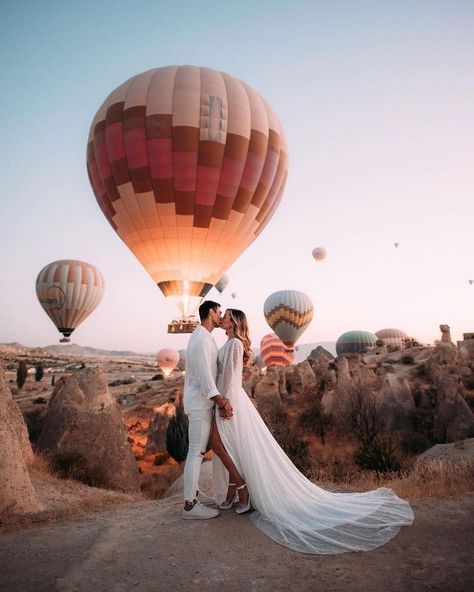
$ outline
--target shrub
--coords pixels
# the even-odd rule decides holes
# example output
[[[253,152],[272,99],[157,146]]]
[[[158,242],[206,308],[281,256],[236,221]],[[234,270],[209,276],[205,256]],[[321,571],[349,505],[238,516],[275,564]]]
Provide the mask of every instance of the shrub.
[[[324,446],[325,440],[325,435],[328,429],[333,424],[333,418],[323,411],[319,403],[316,403],[313,407],[301,413],[298,419],[298,424],[302,430],[307,433],[319,435]]]
[[[104,483],[104,478],[98,469],[89,466],[85,457],[78,453],[56,453],[49,458],[51,470],[61,478],[77,480],[93,487],[101,487]]]
[[[27,367],[26,362],[22,360],[19,364],[17,371],[17,375],[16,379],[18,390],[22,390],[21,389],[24,385],[27,377],[28,371]]]
[[[42,365],[40,361],[36,366],[35,373],[35,380],[36,382],[40,382],[42,379],[44,375],[44,370]]]
[[[160,452],[156,454],[154,461],[154,465],[159,466],[165,464],[168,460],[169,456],[167,452]]]
[[[431,447],[431,443],[429,439],[425,434],[417,432],[405,434],[401,444],[403,451],[410,454],[419,454]]]
[[[307,441],[300,438],[294,431],[290,429],[288,414],[282,411],[275,411],[265,416],[265,421],[277,442],[293,463],[303,474],[308,475],[311,468],[311,462],[309,454],[309,445]]]
[[[376,437],[371,440],[363,441],[354,454],[354,461],[360,468],[382,472],[391,472],[398,471],[402,468],[399,461],[395,454],[396,447],[392,445],[391,440],[386,440]]]
[[[170,420],[166,433],[166,448],[170,456],[180,463],[186,459],[189,444],[188,435],[188,419],[184,412],[183,406],[179,405],[176,409],[176,413]]]

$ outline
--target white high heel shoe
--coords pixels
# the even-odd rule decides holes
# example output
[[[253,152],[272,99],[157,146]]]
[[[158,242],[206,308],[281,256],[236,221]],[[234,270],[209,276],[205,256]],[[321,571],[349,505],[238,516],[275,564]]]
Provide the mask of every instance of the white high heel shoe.
[[[237,488],[236,491],[234,495],[230,501],[226,502],[223,503],[219,505],[219,509],[224,510],[232,509],[233,506],[238,494],[237,493]],[[236,486],[236,484],[234,483],[228,483],[229,487]]]
[[[251,501],[249,493],[247,503],[245,506],[237,507],[234,511],[238,514],[242,514],[248,512],[251,508]],[[236,488],[236,493],[240,490],[246,487],[248,487],[247,486],[246,482],[239,487]]]

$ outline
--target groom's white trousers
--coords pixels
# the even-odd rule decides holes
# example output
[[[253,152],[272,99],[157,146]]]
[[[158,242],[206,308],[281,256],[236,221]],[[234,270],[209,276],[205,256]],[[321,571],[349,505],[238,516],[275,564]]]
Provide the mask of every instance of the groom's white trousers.
[[[207,448],[210,436],[212,417],[212,408],[192,412],[188,414],[189,426],[188,425],[189,447],[185,464],[183,477],[184,481],[184,499],[191,502],[195,499],[198,488],[199,479],[203,457]]]

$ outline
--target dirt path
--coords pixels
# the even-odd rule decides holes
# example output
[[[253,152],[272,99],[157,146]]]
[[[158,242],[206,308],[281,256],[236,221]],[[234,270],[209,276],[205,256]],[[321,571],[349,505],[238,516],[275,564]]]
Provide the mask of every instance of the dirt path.
[[[457,500],[425,500],[414,504],[416,518],[412,528],[403,528],[395,539],[375,551],[328,556],[312,556],[295,553],[273,542],[256,529],[247,516],[237,516],[231,510],[210,521],[183,521],[180,516],[181,496],[177,493],[168,499],[123,506],[86,517],[0,536],[0,589],[10,592],[76,592],[149,592],[182,590],[203,592],[250,591],[392,592],[408,591],[471,592],[474,588],[474,495]]]

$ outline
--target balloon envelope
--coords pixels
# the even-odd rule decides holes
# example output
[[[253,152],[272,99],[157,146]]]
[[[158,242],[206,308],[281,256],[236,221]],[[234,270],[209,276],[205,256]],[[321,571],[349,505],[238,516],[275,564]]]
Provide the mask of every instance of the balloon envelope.
[[[215,286],[219,293],[222,293],[225,289],[229,283],[229,277],[226,275],[224,275],[215,285]]]
[[[102,275],[98,269],[92,265],[82,261],[69,259],[55,261],[47,265],[39,272],[36,282],[36,293],[40,304],[61,333],[68,338],[81,322],[93,312],[102,299],[105,287]]]
[[[285,367],[290,365],[294,359],[294,352],[288,349],[276,335],[273,333],[263,337],[260,344],[260,357],[263,362],[263,365],[268,367],[273,366]]]
[[[160,350],[157,354],[157,363],[163,372],[167,377],[174,370],[180,360],[180,354],[175,350],[171,348],[165,348]]]
[[[375,335],[380,339],[382,339],[385,345],[402,349],[405,345],[404,340],[410,338],[407,334],[400,330],[392,328],[387,328],[376,332]]]
[[[275,114],[264,98],[246,84],[227,74],[207,68],[191,66],[169,66],[146,71],[128,80],[114,90],[99,109],[91,125],[87,151],[87,165],[90,181],[99,205],[110,224],[142,264],[165,295],[175,300],[183,314],[191,314],[210,289],[223,275],[226,270],[264,228],[280,202],[287,177],[287,150],[283,130]]]
[[[336,352],[338,356],[345,354],[364,352],[369,347],[375,346],[377,340],[377,336],[367,331],[350,331],[341,335],[336,342]]]
[[[322,247],[318,247],[314,249],[313,248],[312,254],[313,258],[317,261],[321,261],[325,259],[327,255],[327,254],[326,250]]]
[[[309,325],[313,316],[313,304],[311,300],[305,293],[294,290],[283,290],[271,294],[266,300],[264,304],[264,314],[268,324],[285,345],[289,348],[293,348],[296,342],[300,337]]]

